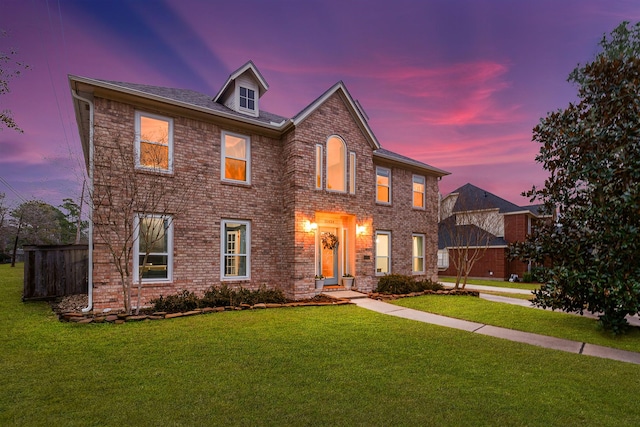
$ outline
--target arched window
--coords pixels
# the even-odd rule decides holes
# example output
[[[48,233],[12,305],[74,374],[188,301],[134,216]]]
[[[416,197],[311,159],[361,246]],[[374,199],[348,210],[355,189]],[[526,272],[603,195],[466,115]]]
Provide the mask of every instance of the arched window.
[[[327,189],[333,191],[346,192],[346,145],[340,137],[336,136],[332,136],[327,140],[326,183]]]

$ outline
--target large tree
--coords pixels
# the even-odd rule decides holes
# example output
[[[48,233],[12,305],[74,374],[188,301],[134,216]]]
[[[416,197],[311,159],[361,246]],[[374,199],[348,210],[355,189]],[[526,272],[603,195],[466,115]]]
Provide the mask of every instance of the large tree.
[[[545,308],[598,313],[601,325],[618,333],[627,327],[625,316],[640,312],[640,178],[640,23],[634,25],[624,22],[600,42],[601,50],[592,62],[577,67],[567,79],[578,86],[578,101],[561,110],[551,113],[534,128],[533,139],[541,145],[536,160],[550,173],[543,188],[534,188],[525,195],[543,202],[548,212],[558,212],[558,221],[541,226],[524,245],[517,246],[514,252],[522,258],[533,256],[539,261],[547,260],[551,262],[542,288],[535,293],[534,304]]]

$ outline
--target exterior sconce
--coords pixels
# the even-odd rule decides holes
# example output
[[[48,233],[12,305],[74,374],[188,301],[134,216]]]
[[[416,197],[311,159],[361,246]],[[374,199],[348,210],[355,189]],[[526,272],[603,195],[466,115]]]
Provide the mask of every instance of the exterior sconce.
[[[356,228],[356,233],[357,235],[361,235],[365,233],[366,231],[366,225],[357,225]]]
[[[304,224],[304,231],[307,232],[315,232],[317,229],[318,228],[316,223],[311,223],[310,221],[306,220]]]

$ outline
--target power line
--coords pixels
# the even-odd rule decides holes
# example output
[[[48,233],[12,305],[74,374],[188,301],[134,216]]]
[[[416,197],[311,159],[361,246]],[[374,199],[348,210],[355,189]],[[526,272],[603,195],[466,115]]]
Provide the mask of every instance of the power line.
[[[27,201],[12,185],[1,176],[0,177],[0,182],[4,183],[6,187],[14,193],[22,202],[26,203]]]

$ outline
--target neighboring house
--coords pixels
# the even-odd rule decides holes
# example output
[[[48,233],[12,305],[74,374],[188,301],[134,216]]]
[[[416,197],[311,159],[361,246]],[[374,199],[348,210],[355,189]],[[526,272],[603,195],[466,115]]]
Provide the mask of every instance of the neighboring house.
[[[155,245],[153,268],[143,274],[142,301],[186,289],[200,294],[214,284],[255,289],[263,285],[282,289],[290,299],[310,298],[320,291],[314,288],[314,275],[326,276],[325,285],[339,285],[342,274],[354,274],[356,289],[370,291],[377,285],[378,277],[389,273],[415,275],[417,278],[437,279],[438,180],[449,173],[382,148],[360,106],[351,96],[342,82],[337,83],[291,119],[267,112],[261,108],[261,98],[269,87],[251,60],[231,74],[215,97],[187,90],[69,76],[75,111],[88,169],[95,159],[107,158],[123,146],[127,152],[135,153],[135,180],[144,183],[161,182],[168,206],[193,184],[197,189],[189,195],[190,209],[170,222],[154,226],[165,227],[165,239]],[[93,306],[97,309],[122,308],[122,293],[118,274],[97,230],[102,224],[93,223]],[[118,173],[99,169],[109,167],[97,159],[92,171],[96,195],[113,184],[100,181]],[[127,201],[116,197],[111,205],[97,205],[93,217],[122,208]],[[133,271],[140,271],[142,245],[137,241],[129,264]],[[154,220],[153,215],[131,218],[131,221],[144,221],[151,228]]]
[[[523,274],[531,269],[532,264],[518,260],[508,261],[508,244],[523,241],[531,232],[537,221],[547,217],[540,214],[541,205],[519,206],[468,183],[441,199],[441,218],[439,226],[439,238],[438,267],[442,276],[456,276],[456,269],[451,258],[455,256],[454,251],[460,250],[460,242],[464,242],[471,248],[488,248],[474,265],[468,277],[508,279],[514,274],[522,278]],[[456,240],[456,236],[464,236]]]

